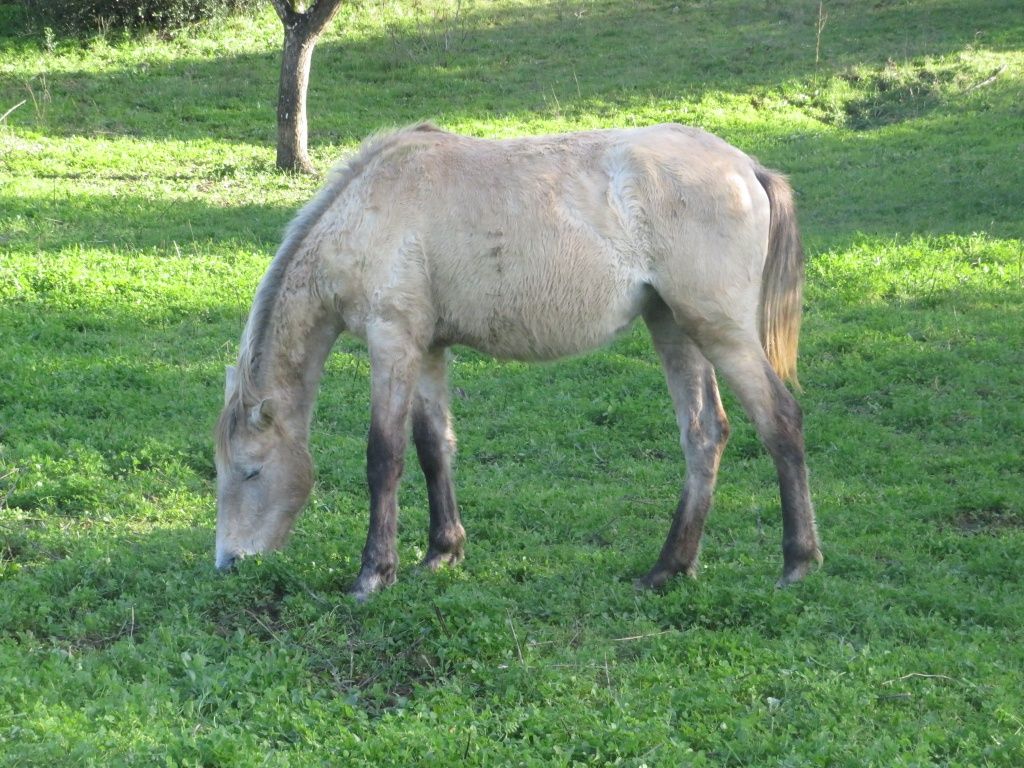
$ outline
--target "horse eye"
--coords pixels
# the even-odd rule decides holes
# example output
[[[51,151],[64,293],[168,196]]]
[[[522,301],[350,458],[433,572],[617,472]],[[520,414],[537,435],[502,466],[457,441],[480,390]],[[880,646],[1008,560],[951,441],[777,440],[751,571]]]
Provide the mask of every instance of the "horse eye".
[[[263,466],[257,466],[248,469],[244,471],[243,480],[249,480],[254,478],[259,475],[259,474]]]

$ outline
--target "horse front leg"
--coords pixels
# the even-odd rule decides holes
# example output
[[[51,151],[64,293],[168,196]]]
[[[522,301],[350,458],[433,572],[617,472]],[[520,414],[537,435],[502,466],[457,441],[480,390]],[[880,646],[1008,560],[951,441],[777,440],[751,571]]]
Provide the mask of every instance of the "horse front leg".
[[[639,581],[640,586],[651,588],[661,587],[676,574],[682,572],[692,577],[697,575],[699,549],[705,523],[709,512],[721,457],[728,438],[729,426],[720,398],[714,370],[695,344],[676,323],[667,307],[661,303],[648,309],[644,317],[661,360],[674,407],[686,466],[684,487],[667,537],[657,561],[648,574]]]
[[[455,447],[455,438],[452,430],[447,377],[447,354],[445,349],[429,350],[424,359],[421,374],[413,404],[412,431],[419,461],[427,486],[430,519],[429,532],[429,548],[422,565],[432,571],[443,565],[455,565],[463,559],[465,535],[457,505],[451,465]]]
[[[367,540],[363,550],[361,568],[351,593],[361,603],[375,592],[394,584],[398,567],[397,536],[398,505],[397,493],[404,466],[408,417],[420,364],[420,353],[411,343],[382,331],[368,335],[371,361],[371,420],[367,448],[367,478],[370,500],[370,518]]]

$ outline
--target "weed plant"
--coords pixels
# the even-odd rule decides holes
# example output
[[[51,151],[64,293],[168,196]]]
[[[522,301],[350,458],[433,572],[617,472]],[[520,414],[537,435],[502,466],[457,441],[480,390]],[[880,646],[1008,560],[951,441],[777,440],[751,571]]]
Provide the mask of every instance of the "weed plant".
[[[640,0],[372,0],[346,6],[315,53],[310,96],[313,157],[323,171],[373,130],[426,118],[474,136],[505,136],[675,120],[708,128],[792,177],[809,255],[801,372],[809,458],[826,564],[799,586],[778,592],[780,520],[773,466],[729,393],[732,428],[697,581],[675,580],[661,593],[636,592],[631,582],[655,559],[679,491],[683,464],[663,377],[642,327],[601,352],[553,365],[502,364],[459,348],[452,371],[460,449],[456,479],[470,546],[463,567],[428,575],[412,568],[426,545],[426,498],[412,458],[402,494],[400,583],[362,607],[346,597],[367,527],[364,455],[368,421],[368,358],[360,344],[343,339],[329,361],[312,433],[319,483],[288,548],[220,577],[213,570],[214,476],[211,431],[251,297],[287,222],[319,182],[272,170],[280,25],[272,11],[129,40],[109,32],[74,40],[23,29],[18,6],[0,5],[0,165],[0,765],[242,765],[1019,766],[1024,764],[1024,457],[1024,105],[1024,18],[1012,0],[833,2]]]

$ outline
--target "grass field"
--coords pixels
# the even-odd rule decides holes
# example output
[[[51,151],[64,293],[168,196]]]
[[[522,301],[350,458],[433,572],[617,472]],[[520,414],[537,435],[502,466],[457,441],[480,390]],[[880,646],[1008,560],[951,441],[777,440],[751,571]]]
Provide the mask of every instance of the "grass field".
[[[667,392],[644,329],[638,327],[606,351],[551,366],[504,364],[458,349],[452,373],[460,448],[457,476],[469,550],[461,568],[428,575],[412,567],[426,546],[426,496],[413,460],[402,493],[400,583],[364,606],[347,598],[367,527],[364,456],[368,419],[367,354],[344,339],[330,359],[313,428],[318,487],[285,552],[248,560],[229,578],[214,574],[212,430],[251,296],[288,220],[318,182],[273,171],[279,24],[270,10],[176,34],[66,40],[28,25],[16,6],[0,4],[0,114],[24,100],[0,126],[0,764],[7,766],[607,765],[650,766],[1024,766],[1024,19],[1015,0],[878,0],[775,1],[368,0],[344,9],[313,58],[310,138],[316,164],[324,170],[375,129],[430,117],[446,128],[491,137],[676,120],[708,128],[792,177],[809,255],[800,393],[826,564],[798,587],[777,591],[781,529],[773,465],[733,399],[725,401],[733,424],[697,581],[677,580],[659,594],[636,592],[631,582],[654,562],[678,495],[683,469]]]

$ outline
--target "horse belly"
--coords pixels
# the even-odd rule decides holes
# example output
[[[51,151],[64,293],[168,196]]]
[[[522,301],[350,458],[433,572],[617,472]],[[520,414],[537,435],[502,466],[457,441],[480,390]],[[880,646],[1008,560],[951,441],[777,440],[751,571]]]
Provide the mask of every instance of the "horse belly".
[[[463,344],[499,358],[521,360],[549,360],[578,354],[607,344],[632,323],[642,309],[650,290],[642,276],[598,258],[571,259],[561,254],[551,259],[505,259],[504,266],[477,272],[477,280],[467,280],[447,293],[438,330],[443,342]]]
[[[525,360],[546,360],[577,354],[606,344],[634,320],[646,299],[650,281],[648,256],[636,243],[620,211],[609,203],[611,180],[603,164],[602,147],[589,147],[582,153],[534,152],[517,156],[513,162],[494,156],[483,165],[505,181],[499,185],[482,183],[469,187],[453,181],[446,195],[422,203],[433,215],[422,217],[421,227],[441,340],[464,344],[501,358]],[[458,166],[467,175],[479,172]]]

